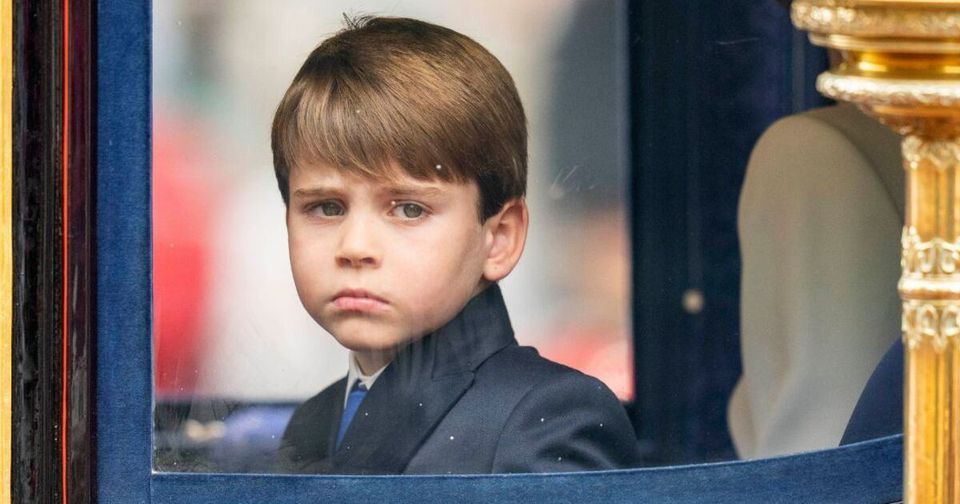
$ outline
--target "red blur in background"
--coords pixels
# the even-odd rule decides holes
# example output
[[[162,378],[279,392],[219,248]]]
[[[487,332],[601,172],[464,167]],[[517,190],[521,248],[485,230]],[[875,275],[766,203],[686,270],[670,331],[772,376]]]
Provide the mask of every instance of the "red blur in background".
[[[158,396],[188,396],[193,392],[198,376],[198,367],[203,349],[202,339],[203,319],[209,291],[210,249],[209,242],[212,211],[216,206],[218,192],[209,168],[209,155],[205,150],[201,130],[186,120],[157,114],[154,120],[153,177],[153,266],[155,387]]]

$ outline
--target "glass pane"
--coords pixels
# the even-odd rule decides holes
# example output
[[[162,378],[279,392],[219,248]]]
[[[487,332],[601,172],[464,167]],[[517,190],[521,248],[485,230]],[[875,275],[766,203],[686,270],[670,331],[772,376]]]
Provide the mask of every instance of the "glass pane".
[[[343,16],[365,13],[416,18],[452,28],[476,40],[496,56],[512,75],[525,109],[529,133],[528,194],[530,229],[525,251],[516,269],[500,285],[518,342],[538,348],[543,356],[597,377],[622,400],[633,399],[632,356],[628,306],[630,267],[624,194],[628,171],[624,4],[620,2],[490,1],[285,1],[154,1],[154,286],[155,322],[156,470],[167,471],[263,472],[274,470],[283,432],[296,406],[348,374],[349,352],[309,316],[298,298],[288,254],[285,209],[271,162],[270,127],[278,103],[305,58],[318,43],[343,27]]]

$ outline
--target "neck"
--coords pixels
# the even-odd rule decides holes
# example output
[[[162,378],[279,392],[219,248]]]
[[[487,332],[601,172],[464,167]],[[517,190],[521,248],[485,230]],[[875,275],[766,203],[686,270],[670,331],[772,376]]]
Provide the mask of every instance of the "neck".
[[[354,354],[358,366],[363,374],[369,376],[389,364],[393,359],[396,352],[393,350],[379,350],[375,351],[355,351]]]

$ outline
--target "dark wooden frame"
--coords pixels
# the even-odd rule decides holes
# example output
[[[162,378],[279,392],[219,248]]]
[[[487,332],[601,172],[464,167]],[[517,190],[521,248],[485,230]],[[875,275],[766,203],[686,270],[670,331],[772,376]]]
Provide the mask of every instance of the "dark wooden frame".
[[[13,348],[12,498],[16,502],[91,502],[94,495],[93,385],[95,376],[93,310],[94,289],[93,206],[95,82],[95,8],[93,0],[14,1],[13,180],[14,285]]]

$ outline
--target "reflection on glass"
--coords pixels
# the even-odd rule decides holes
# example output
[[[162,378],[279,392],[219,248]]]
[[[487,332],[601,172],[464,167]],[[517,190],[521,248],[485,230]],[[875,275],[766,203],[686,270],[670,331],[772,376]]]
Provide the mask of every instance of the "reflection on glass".
[[[281,438],[296,406],[348,373],[348,353],[308,315],[297,296],[288,256],[284,208],[274,177],[269,140],[270,120],[293,74],[318,42],[341,28],[343,12],[417,17],[452,28],[477,40],[501,60],[515,80],[527,114],[529,137],[528,203],[532,222],[523,261],[500,285],[519,343],[536,346],[543,355],[598,377],[623,400],[632,397],[627,305],[629,272],[622,186],[626,174],[625,101],[616,2],[560,5],[546,0],[534,2],[419,2],[314,3],[297,0],[278,6],[260,2],[154,2],[154,202],[156,465],[158,470],[238,472],[274,471]],[[248,42],[252,32],[265,34],[254,45]],[[538,19],[537,30],[530,30],[528,19]]]

